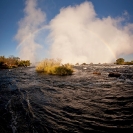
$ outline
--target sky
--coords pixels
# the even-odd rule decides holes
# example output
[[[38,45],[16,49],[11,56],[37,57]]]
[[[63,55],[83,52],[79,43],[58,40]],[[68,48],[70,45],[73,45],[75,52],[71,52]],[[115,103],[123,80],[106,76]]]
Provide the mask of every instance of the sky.
[[[133,0],[0,0],[0,55],[3,56],[8,57],[12,55],[19,57],[22,59],[30,59],[32,63],[39,61],[45,58],[58,58],[62,59],[62,62],[65,63],[106,63],[114,62],[118,58],[122,57],[127,61],[133,60],[133,8]]]

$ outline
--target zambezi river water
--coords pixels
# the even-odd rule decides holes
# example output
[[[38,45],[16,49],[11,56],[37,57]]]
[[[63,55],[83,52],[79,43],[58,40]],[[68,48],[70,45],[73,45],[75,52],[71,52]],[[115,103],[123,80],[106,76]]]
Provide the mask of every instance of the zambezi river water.
[[[93,132],[97,133],[116,133],[120,132],[133,133],[133,66],[129,66],[123,65],[120,66],[116,65],[87,65],[83,66],[75,66],[73,75],[69,76],[58,76],[48,75],[36,72],[34,67],[20,68],[0,70],[0,133],[89,133]],[[111,72],[118,72],[122,75],[119,77],[110,77],[107,75]],[[101,74],[93,74],[93,72],[100,72]]]

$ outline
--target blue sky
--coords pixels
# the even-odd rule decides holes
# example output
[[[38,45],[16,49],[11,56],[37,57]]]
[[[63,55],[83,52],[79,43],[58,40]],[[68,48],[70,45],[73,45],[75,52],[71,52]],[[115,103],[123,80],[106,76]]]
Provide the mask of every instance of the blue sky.
[[[25,0],[0,0],[0,55],[3,55],[7,57],[11,55],[18,56],[19,56],[19,51],[15,48],[17,48],[18,43],[14,38],[17,33],[19,26],[18,27],[18,23],[23,17],[24,19],[24,13],[23,11],[25,7]],[[110,16],[113,18],[121,17],[125,15],[126,15],[126,19],[124,22],[124,24],[129,23],[133,23],[133,0],[89,0],[87,1],[92,2],[93,6],[98,18],[102,18],[101,19],[105,17]],[[46,21],[47,25],[57,14],[59,14],[61,8],[64,8],[70,6],[78,5],[84,2],[84,0],[37,0],[38,7],[41,8],[42,11],[46,13]],[[130,53],[128,56],[128,54],[124,56],[122,55],[126,60],[133,60],[133,54]]]

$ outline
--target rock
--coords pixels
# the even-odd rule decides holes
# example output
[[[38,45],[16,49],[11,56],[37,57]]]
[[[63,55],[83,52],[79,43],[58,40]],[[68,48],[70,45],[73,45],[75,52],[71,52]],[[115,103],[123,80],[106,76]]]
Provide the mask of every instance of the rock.
[[[101,73],[99,72],[92,72],[94,73],[92,74],[101,75]]]
[[[125,77],[129,79],[131,79],[133,76],[132,74],[124,74]]]
[[[116,72],[112,72],[107,75],[110,77],[120,77],[122,75],[120,73]]]
[[[86,70],[88,68],[85,67],[82,69]]]

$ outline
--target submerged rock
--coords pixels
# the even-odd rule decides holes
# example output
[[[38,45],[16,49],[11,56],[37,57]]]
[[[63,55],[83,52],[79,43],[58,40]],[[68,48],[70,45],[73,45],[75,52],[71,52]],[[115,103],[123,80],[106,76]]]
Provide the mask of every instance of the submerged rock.
[[[132,79],[133,75],[131,74],[124,74],[122,75],[129,79]]]

